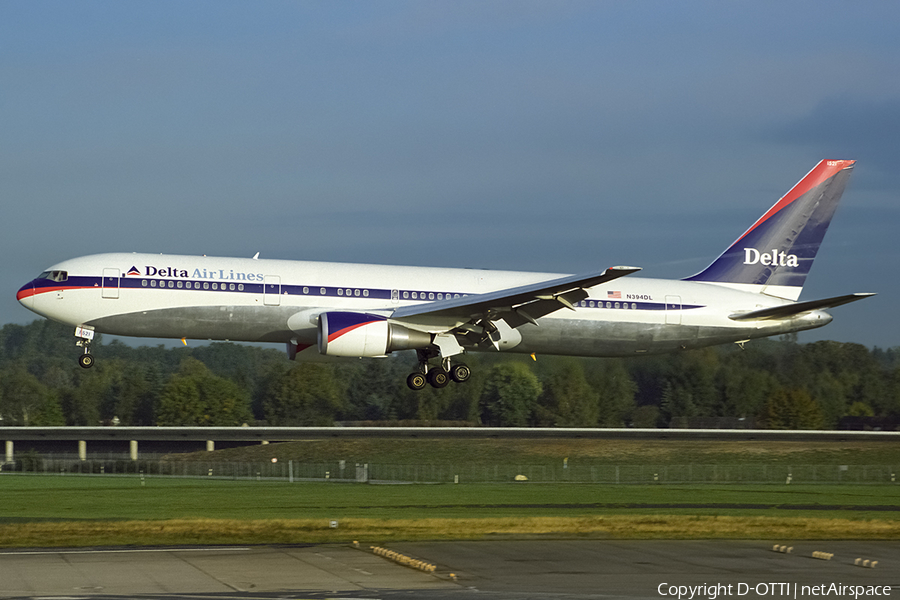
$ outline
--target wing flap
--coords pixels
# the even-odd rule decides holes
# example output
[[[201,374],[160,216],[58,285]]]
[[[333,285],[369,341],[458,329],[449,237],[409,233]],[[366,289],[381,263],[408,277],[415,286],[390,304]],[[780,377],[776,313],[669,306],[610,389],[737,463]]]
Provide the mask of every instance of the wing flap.
[[[805,313],[839,306],[875,295],[874,293],[855,293],[842,296],[804,302],[798,302],[742,313],[736,313],[729,316],[730,319],[737,321],[762,320],[774,320],[791,318]]]

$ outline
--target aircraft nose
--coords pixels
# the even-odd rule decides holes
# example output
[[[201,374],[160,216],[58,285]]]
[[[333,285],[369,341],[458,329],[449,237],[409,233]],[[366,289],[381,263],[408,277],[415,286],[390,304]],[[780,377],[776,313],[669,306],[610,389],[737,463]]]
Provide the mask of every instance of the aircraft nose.
[[[17,293],[17,300],[24,306],[30,310],[33,310],[35,290],[33,280],[19,289]]]

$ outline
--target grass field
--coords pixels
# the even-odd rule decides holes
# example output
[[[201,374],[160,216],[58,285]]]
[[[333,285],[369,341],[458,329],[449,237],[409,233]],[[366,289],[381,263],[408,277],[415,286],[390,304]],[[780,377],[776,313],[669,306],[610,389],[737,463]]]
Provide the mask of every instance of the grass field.
[[[690,485],[628,485],[513,483],[384,485],[296,482],[120,476],[31,475],[0,473],[0,547],[130,545],[367,542],[418,539],[468,539],[495,536],[580,536],[618,538],[746,538],[785,541],[801,539],[900,539],[900,487],[893,485],[782,485],[712,484]],[[557,464],[566,457],[570,464],[671,464],[685,462],[735,464],[751,461],[769,464],[900,464],[900,447],[880,442],[807,443],[569,440],[325,440],[268,445],[175,456],[169,460],[236,461],[317,461],[470,464]]]
[[[334,438],[242,447],[223,450],[172,455],[171,460],[208,461],[265,461],[275,457],[280,461],[311,462],[345,460],[349,465],[356,462],[398,464],[459,464],[490,465],[498,463],[547,465],[560,464],[566,457],[571,465],[582,463],[601,463],[627,465],[709,463],[727,464],[760,462],[772,465],[807,464],[834,464],[857,465],[867,464],[900,465],[900,445],[885,441],[802,442],[774,441],[658,440],[623,440],[566,438],[521,440],[511,439],[396,439],[377,438],[358,439]]]
[[[328,483],[282,483],[220,480],[116,477],[6,475],[0,476],[0,546],[154,545],[178,543],[289,543],[360,540],[377,542],[401,539],[452,539],[504,535],[541,535],[652,538],[867,538],[900,539],[898,488],[891,486],[620,486],[513,484],[431,485],[367,485]],[[337,530],[329,527],[332,520],[339,521]]]

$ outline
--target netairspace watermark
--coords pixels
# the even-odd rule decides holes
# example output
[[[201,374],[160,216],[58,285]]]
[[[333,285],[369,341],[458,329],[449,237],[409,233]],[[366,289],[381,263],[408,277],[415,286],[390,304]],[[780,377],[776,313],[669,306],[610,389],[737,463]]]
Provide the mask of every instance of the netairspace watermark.
[[[811,585],[783,582],[720,584],[686,585],[676,585],[663,582],[657,588],[658,595],[680,600],[714,600],[718,598],[755,596],[764,597],[787,597],[797,600],[801,598],[831,597],[850,598],[854,599],[891,596],[891,586],[857,585],[845,585],[838,583]]]

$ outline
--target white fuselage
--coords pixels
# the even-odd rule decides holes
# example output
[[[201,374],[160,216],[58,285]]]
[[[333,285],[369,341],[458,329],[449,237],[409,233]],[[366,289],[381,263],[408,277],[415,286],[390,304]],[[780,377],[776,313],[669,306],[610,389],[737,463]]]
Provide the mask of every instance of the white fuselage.
[[[399,307],[495,291],[557,278],[559,274],[292,261],[118,253],[94,255],[65,261],[50,268],[50,272],[65,272],[64,282],[40,278],[21,288],[18,298],[27,308],[47,318],[77,326],[92,326],[97,332],[128,336],[292,343],[300,349],[299,359],[316,353],[317,315],[327,311],[354,311],[387,315]],[[826,325],[832,318],[821,310],[784,320],[734,321],[728,316],[789,303],[782,298],[740,290],[720,284],[626,277],[589,289],[589,297],[570,310],[562,309],[518,328],[522,340],[510,349],[517,352],[593,356],[623,356],[700,347],[804,330]],[[424,320],[417,328],[434,333],[447,329],[445,323],[435,322],[433,328]]]

